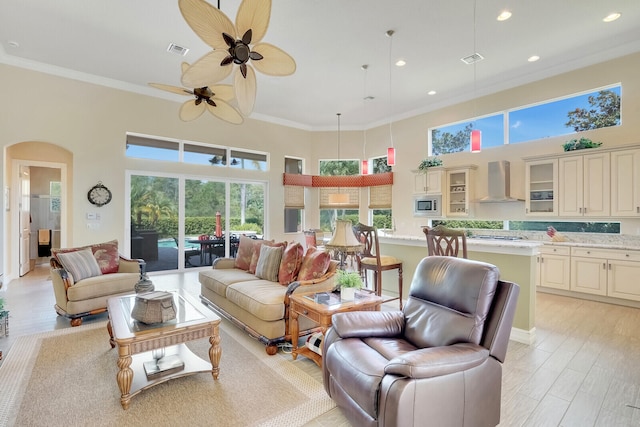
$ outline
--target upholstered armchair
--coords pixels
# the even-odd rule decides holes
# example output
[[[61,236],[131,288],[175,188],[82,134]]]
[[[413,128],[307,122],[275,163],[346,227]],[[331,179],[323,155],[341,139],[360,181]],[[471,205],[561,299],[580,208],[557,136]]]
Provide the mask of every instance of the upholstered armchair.
[[[430,256],[419,262],[410,289],[408,299],[402,311],[356,312],[335,314],[323,344],[323,372],[325,389],[354,426],[494,426],[500,423],[502,364],[505,358],[519,290],[518,284],[499,280],[498,267],[476,261],[452,257]]]

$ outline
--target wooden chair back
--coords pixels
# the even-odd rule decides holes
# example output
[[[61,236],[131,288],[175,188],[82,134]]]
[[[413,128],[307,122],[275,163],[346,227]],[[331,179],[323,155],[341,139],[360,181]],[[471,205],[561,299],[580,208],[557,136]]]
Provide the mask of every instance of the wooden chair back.
[[[466,234],[464,230],[451,229],[440,225],[433,228],[427,227],[423,227],[423,231],[426,237],[427,241],[428,254],[431,256],[433,255],[457,257],[468,258],[467,253]]]

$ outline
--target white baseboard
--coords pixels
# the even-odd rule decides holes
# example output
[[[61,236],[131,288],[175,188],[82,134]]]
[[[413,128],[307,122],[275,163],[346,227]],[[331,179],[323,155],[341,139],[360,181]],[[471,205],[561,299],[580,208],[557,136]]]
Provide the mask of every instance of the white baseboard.
[[[534,327],[528,331],[517,328],[512,328],[510,336],[510,340],[522,343],[527,345],[531,345],[535,342],[536,336],[536,328]]]

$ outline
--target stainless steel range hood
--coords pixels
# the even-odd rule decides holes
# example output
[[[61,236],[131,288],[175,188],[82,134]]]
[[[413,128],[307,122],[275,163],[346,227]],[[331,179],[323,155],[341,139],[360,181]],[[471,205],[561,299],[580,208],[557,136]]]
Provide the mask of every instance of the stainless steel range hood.
[[[522,199],[518,199],[510,197],[510,162],[505,160],[488,162],[488,196],[479,200],[480,203],[498,203],[524,201]]]

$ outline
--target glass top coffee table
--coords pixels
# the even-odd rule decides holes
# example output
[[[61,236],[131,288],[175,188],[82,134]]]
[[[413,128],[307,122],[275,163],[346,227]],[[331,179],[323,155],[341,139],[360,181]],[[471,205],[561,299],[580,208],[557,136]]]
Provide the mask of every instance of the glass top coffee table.
[[[121,394],[121,404],[124,409],[128,409],[132,397],[146,389],[172,379],[202,372],[211,372],[214,380],[218,378],[221,353],[219,329],[220,318],[183,290],[173,291],[176,310],[176,319],[163,323],[148,325],[132,319],[131,314],[135,301],[135,295],[108,299],[109,321],[107,325],[112,348],[117,345],[119,357],[117,363],[118,368],[117,381]],[[210,363],[191,352],[184,343],[208,337],[211,346],[208,352]]]

